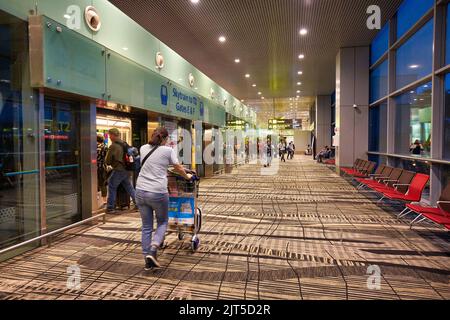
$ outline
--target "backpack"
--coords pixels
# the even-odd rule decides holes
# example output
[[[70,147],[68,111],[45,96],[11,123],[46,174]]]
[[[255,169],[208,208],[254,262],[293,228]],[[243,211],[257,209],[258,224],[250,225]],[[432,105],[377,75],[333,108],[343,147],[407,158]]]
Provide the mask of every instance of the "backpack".
[[[122,162],[124,166],[127,171],[135,171],[136,169],[136,163],[133,154],[133,148],[129,146],[126,142],[121,142],[123,143],[117,143],[122,146],[123,150],[123,158]]]

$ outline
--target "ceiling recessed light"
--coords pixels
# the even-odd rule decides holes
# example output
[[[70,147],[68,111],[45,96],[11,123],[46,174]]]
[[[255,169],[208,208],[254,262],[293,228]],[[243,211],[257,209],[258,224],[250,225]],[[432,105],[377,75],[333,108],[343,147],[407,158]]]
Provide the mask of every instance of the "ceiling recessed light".
[[[236,60],[235,58],[235,63],[240,63],[240,59],[238,57]]]
[[[189,0],[192,2],[190,3],[197,4],[199,3],[199,0]]]
[[[250,74],[246,74],[245,76],[246,78],[250,78]]]
[[[306,28],[302,28],[299,33],[301,34],[299,35],[305,35],[309,32],[308,31]]]
[[[224,36],[220,36],[219,39],[219,41],[223,43],[226,42],[226,37]]]
[[[298,71],[298,75],[302,75],[304,73],[302,71]]]
[[[297,90],[298,95],[300,93],[302,92],[299,90]]]
[[[262,92],[258,92],[258,95],[262,95]]]
[[[305,55],[304,54],[300,54],[299,57],[299,59],[304,59],[305,57]]]
[[[419,65],[410,65],[409,68],[414,69],[420,68],[419,67]]]
[[[297,82],[298,87],[299,86],[303,84],[301,82]]]
[[[258,85],[254,84],[253,83],[252,87],[256,87]]]

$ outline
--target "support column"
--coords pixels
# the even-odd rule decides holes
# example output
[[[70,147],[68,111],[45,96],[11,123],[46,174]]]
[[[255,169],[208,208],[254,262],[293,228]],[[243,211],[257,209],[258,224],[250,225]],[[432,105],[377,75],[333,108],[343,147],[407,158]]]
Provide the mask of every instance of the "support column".
[[[337,56],[336,79],[336,120],[337,136],[336,161],[337,167],[347,167],[352,166],[357,158],[367,159],[368,143],[369,87],[369,63],[370,51],[369,47],[354,47],[352,48],[341,48]]]
[[[86,219],[92,217],[92,212],[98,210],[97,191],[97,161],[96,122],[96,103],[82,102],[81,107],[80,127],[81,141],[81,201],[82,219]]]
[[[316,118],[315,120],[316,126],[315,130],[317,150],[321,150],[325,146],[331,147],[332,143],[331,139],[332,135],[331,128],[331,96],[327,95],[316,96]]]

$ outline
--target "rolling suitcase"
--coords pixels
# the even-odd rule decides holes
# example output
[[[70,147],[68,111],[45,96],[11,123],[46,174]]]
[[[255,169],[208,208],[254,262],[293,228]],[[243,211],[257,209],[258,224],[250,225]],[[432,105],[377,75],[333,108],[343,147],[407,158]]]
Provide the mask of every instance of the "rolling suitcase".
[[[124,185],[120,184],[117,190],[116,205],[117,208],[121,210],[130,209],[131,207],[131,200],[130,196],[123,186]]]

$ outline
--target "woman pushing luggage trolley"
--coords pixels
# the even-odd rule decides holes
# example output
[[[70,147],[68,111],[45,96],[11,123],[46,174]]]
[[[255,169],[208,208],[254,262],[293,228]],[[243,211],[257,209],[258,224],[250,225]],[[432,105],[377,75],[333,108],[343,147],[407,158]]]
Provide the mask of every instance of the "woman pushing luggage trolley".
[[[187,173],[192,175],[192,180],[187,180],[185,179],[173,170],[169,168],[168,185],[170,198],[169,205],[169,223],[168,232],[178,233],[178,238],[181,242],[187,234],[192,235],[191,244],[191,248],[193,252],[198,250],[200,243],[200,239],[198,235],[201,230],[202,222],[202,212],[198,205],[199,186],[200,180],[194,171],[185,169]]]

